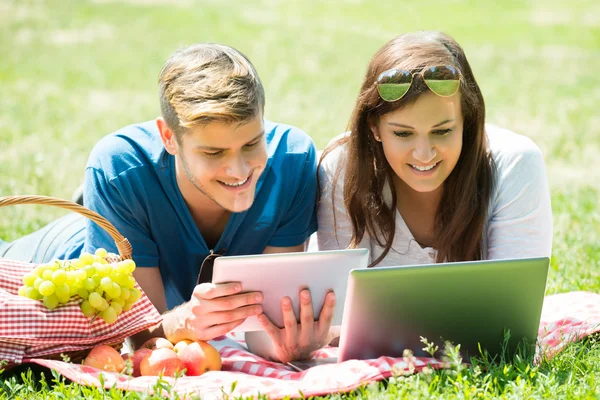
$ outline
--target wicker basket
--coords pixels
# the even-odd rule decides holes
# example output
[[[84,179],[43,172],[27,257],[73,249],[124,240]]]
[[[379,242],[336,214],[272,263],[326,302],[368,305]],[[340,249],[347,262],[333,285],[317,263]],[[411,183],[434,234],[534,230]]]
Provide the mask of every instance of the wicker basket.
[[[0,208],[6,206],[28,204],[46,205],[64,209],[78,213],[90,219],[106,230],[115,242],[119,255],[116,261],[127,259],[131,259],[132,247],[128,240],[122,236],[112,224],[99,214],[80,205],[72,202],[57,198],[44,196],[26,195],[17,195],[13,196],[0,197]]]
[[[32,204],[43,205],[57,207],[78,213],[90,219],[106,230],[115,242],[119,254],[117,255],[110,253],[105,257],[111,263],[127,259],[131,259],[132,251],[132,247],[128,240],[120,234],[112,224],[102,216],[95,212],[75,203],[61,199],[52,197],[31,195],[22,195],[18,196],[12,196],[0,197],[0,207],[15,205]],[[66,356],[73,362],[79,362],[89,353],[89,349],[44,355],[43,358],[62,360]],[[110,343],[103,343],[113,347],[118,350],[123,346],[123,339]]]

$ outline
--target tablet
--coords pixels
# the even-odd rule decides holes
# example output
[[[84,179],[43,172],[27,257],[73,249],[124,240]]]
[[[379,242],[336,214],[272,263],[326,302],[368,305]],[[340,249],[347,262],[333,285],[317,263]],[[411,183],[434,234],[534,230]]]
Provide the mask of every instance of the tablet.
[[[263,293],[262,311],[274,324],[282,328],[283,322],[280,303],[282,298],[286,296],[291,297],[295,315],[299,319],[299,292],[305,288],[310,290],[315,318],[317,320],[327,293],[332,290],[336,295],[336,306],[331,326],[341,326],[349,272],[354,269],[365,269],[369,262],[369,249],[348,249],[342,250],[237,256],[223,256],[215,259],[213,272],[212,283],[241,282],[244,292],[259,291]],[[264,329],[256,317],[249,317],[232,332],[260,331]]]

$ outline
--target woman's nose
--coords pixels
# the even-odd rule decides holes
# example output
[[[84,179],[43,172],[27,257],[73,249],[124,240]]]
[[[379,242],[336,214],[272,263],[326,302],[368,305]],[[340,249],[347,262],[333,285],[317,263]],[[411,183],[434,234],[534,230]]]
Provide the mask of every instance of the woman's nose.
[[[413,152],[413,156],[415,160],[420,162],[424,164],[427,164],[434,160],[436,156],[436,152],[434,147],[430,141],[431,140],[425,139],[427,140],[419,140],[417,143],[415,148]]]

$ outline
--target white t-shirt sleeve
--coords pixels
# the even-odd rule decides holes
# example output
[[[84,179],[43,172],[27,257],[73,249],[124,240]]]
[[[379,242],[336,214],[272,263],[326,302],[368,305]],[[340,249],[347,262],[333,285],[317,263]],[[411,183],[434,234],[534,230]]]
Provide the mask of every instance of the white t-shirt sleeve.
[[[318,228],[317,235],[319,250],[334,250],[347,248],[352,238],[352,225],[344,204],[343,185],[344,170],[342,170],[340,175],[337,180],[335,190],[333,190],[333,184],[335,180],[339,165],[343,158],[343,146],[337,148],[326,156],[325,160],[321,164],[318,172],[320,189],[320,199],[317,212],[318,224]],[[366,233],[358,247],[361,248],[369,248],[369,238]],[[333,206],[332,204],[333,196],[335,197]]]
[[[532,140],[507,130],[499,130],[490,138],[496,164],[496,185],[493,191],[487,229],[487,259],[525,258],[530,257],[551,257],[553,227],[550,195],[547,176],[542,153]]]

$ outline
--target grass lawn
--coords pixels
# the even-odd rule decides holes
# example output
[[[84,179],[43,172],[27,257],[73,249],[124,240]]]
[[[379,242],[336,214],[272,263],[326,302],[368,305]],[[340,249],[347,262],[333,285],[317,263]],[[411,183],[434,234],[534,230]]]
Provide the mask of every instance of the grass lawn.
[[[471,1],[433,0],[422,2],[305,0],[301,2],[275,0],[243,1],[143,0],[0,0],[0,195],[19,194],[51,195],[68,199],[80,183],[88,153],[99,138],[127,124],[155,118],[159,111],[156,80],[163,62],[177,47],[201,41],[213,41],[232,45],[245,53],[256,66],[267,91],[266,118],[297,125],[310,134],[320,148],[345,128],[368,60],[384,42],[399,33],[421,29],[439,29],[452,35],[463,45],[486,99],[487,121],[529,136],[539,145],[545,155],[551,187],[554,218],[554,245],[547,294],[578,290],[600,291],[600,79],[600,2],[592,0]],[[473,367],[398,378],[354,392],[350,397],[499,398],[600,398],[600,343],[592,341],[570,345],[562,354],[535,368],[519,360],[484,371]],[[138,393],[104,392],[60,381],[29,379],[25,376],[0,379],[0,398],[139,398]],[[49,207],[19,206],[0,210],[0,237],[10,241],[43,226],[65,212]]]

